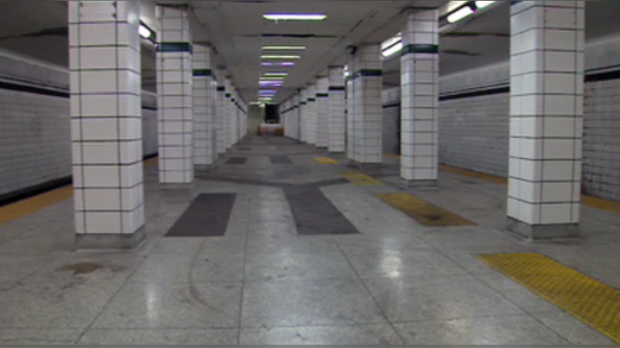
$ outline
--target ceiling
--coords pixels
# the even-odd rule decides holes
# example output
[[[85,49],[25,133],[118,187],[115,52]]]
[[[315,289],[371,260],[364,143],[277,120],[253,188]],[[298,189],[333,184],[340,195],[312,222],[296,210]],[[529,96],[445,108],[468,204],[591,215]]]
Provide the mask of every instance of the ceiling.
[[[281,101],[314,78],[324,74],[328,65],[347,64],[349,47],[367,43],[378,43],[396,34],[404,22],[403,10],[413,6],[444,6],[448,1],[414,1],[410,0],[380,1],[315,0],[311,1],[287,0],[258,1],[228,0],[223,1],[165,1],[165,3],[189,3],[193,20],[194,41],[199,42],[210,42],[219,54],[218,63],[227,68],[235,85],[247,102],[254,101],[258,93],[258,78],[264,71],[260,64],[261,47],[267,45],[302,45],[308,47],[295,67],[288,70],[289,75],[276,100]],[[67,39],[66,35],[67,17],[66,1],[38,1],[0,1],[0,48],[8,50],[64,67],[68,65]],[[443,35],[441,39],[441,74],[445,75],[507,60],[509,56],[509,2],[505,1],[459,25]],[[587,1],[587,39],[591,40],[616,34],[620,31],[617,15],[620,11],[620,1]],[[325,13],[328,17],[326,21],[318,23],[282,22],[277,24],[263,20],[261,15],[271,12],[310,12]],[[155,90],[155,54],[153,46],[146,42],[143,45],[143,76],[146,89]],[[400,80],[400,66],[398,58],[385,61],[385,82],[387,86],[398,85]],[[156,29],[155,12],[155,1],[142,1],[142,19],[148,25]],[[310,34],[316,37],[301,38],[263,37],[267,34]],[[51,29],[48,35],[37,37],[23,37],[23,35]]]

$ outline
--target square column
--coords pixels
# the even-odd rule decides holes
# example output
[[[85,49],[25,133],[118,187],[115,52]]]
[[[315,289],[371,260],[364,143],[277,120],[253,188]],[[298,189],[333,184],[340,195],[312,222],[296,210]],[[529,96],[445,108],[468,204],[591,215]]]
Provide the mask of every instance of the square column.
[[[194,114],[194,139],[195,169],[201,171],[208,170],[214,164],[216,157],[215,120],[215,102],[216,88],[211,67],[212,51],[210,47],[201,45],[194,45],[194,68],[193,72],[194,78],[193,86]]]
[[[317,147],[327,149],[329,145],[329,78],[325,77],[317,80],[317,91],[316,95],[317,103]]]
[[[401,134],[401,178],[406,185],[412,187],[436,187],[438,176],[438,160],[439,150],[438,146],[439,76],[439,42],[438,23],[439,15],[437,10],[427,10],[408,13],[407,21],[402,31],[403,39],[403,47],[401,61]]]
[[[359,46],[353,57],[351,66],[353,67],[350,85],[352,92],[350,103],[352,108],[348,120],[351,133],[352,149],[350,153],[350,159],[361,165],[381,164],[383,160],[382,143],[382,70],[381,48],[379,44]]]
[[[344,79],[344,67],[331,67],[329,70],[329,112],[328,120],[329,142],[329,151],[332,153],[344,153],[346,149],[345,128],[346,130],[345,100],[346,90]]]
[[[110,1],[104,2],[82,1],[69,1],[71,100],[72,160],[73,166],[76,243],[77,249],[131,250],[137,247],[145,239],[142,134],[140,38],[138,32],[140,13],[139,1]]]
[[[511,92],[511,116],[508,213],[508,231],[531,240],[574,237],[579,235],[578,225],[580,220],[581,196],[584,89],[584,48],[585,8],[584,1],[522,1],[512,5]]]
[[[219,68],[217,71],[217,83],[216,106],[215,116],[216,130],[216,138],[217,154],[220,155],[226,153],[226,139],[225,116],[225,102],[226,98],[225,96],[226,92],[225,81],[225,72]]]
[[[194,150],[193,137],[194,133],[193,100],[193,50],[189,16],[186,9],[177,7],[173,8],[157,5],[157,12],[160,31],[158,35],[157,60],[158,92],[159,154],[160,183],[163,189],[180,189],[189,188],[193,185],[194,177]]]
[[[231,98],[232,108],[232,124],[231,128],[232,132],[231,143],[232,141],[231,147],[238,143],[239,139],[240,139],[239,135],[240,113],[239,98],[236,89],[232,94],[232,100]]]
[[[305,88],[300,91],[300,102],[299,100],[300,108],[300,140],[305,143],[309,142],[308,141],[308,119],[307,115],[308,107],[307,96],[308,94]]]
[[[233,111],[232,96],[232,84],[228,78],[226,78],[225,82],[226,92],[225,90],[224,111],[224,115],[225,137],[225,142],[226,150],[230,149],[233,144],[232,137],[233,137],[232,124]]]
[[[307,110],[306,114],[307,122],[307,140],[309,144],[316,146],[317,142],[317,133],[318,123],[317,114],[316,91],[316,82],[314,82],[308,86],[307,91]]]
[[[295,94],[293,97],[292,101],[293,107],[292,105],[291,117],[293,125],[292,134],[292,138],[296,140],[300,140],[300,130],[301,126],[300,124],[301,120],[300,111],[300,99],[299,94]]]

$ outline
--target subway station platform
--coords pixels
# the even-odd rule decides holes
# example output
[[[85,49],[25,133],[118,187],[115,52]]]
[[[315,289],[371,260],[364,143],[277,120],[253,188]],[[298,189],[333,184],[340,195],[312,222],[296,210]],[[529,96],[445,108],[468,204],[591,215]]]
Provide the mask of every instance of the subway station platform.
[[[506,233],[506,186],[500,181],[443,168],[437,189],[406,189],[401,186],[398,159],[388,155],[383,165],[362,172],[349,164],[345,156],[334,156],[286,138],[246,138],[225,155],[210,172],[200,173],[192,190],[160,191],[156,162],[145,161],[146,241],[134,252],[75,252],[72,190],[67,188],[21,203],[20,209],[2,208],[3,223],[0,227],[0,344],[88,344],[249,345],[296,344],[399,345],[465,344],[606,345],[618,342],[618,291],[620,284],[618,253],[620,246],[620,216],[600,205],[583,207],[580,239],[531,243]],[[537,282],[536,266],[550,262],[553,275],[562,286],[578,290],[566,297],[551,285]],[[535,270],[530,272],[513,267],[515,263]]]

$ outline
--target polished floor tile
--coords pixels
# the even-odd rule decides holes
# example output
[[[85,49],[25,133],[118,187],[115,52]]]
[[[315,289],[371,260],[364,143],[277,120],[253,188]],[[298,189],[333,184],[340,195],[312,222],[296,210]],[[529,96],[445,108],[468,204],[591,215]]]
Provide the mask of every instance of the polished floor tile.
[[[385,323],[385,320],[373,300],[359,281],[353,280],[316,280],[314,281],[293,281],[262,283],[248,283],[244,289],[242,328],[253,328],[287,326],[342,325],[353,325]]]
[[[80,330],[72,329],[0,329],[0,346],[37,346],[41,345],[52,346],[67,346],[75,344],[80,336]]]
[[[223,346],[236,345],[238,342],[238,329],[145,329],[139,330],[93,329],[86,332],[83,337],[79,340],[78,345],[142,345],[165,346]]]
[[[92,328],[103,329],[173,329],[196,328],[235,328],[239,327],[241,284],[223,284],[219,283],[207,284],[135,284],[127,285],[120,291],[94,324]]]
[[[320,254],[298,253],[251,254],[248,255],[246,270],[246,281],[251,282],[265,282],[285,280],[339,279],[346,278],[352,279],[357,277],[354,270],[340,252],[336,253],[324,253]]]
[[[516,345],[520,346],[527,345],[566,345],[570,343],[536,320],[528,316],[507,316],[463,319],[446,321],[430,321],[395,325],[397,330],[404,339],[406,345],[419,345],[423,346],[436,345],[501,345],[505,346]]]
[[[260,329],[242,329],[241,334],[240,345],[247,345],[258,346],[267,345],[283,345],[287,346],[308,345],[331,345],[354,346],[374,346],[401,345],[402,343],[395,331],[388,325],[365,325],[363,326],[337,326],[315,327],[282,328]]]

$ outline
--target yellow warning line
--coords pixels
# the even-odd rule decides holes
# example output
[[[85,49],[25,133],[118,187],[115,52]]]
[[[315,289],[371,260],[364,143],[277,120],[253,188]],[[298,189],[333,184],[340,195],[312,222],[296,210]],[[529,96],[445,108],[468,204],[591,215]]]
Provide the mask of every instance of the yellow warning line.
[[[382,186],[386,185],[382,182],[362,173],[345,173],[341,175],[355,185],[364,187],[375,186]]]
[[[73,186],[67,186],[62,188],[45,193],[4,207],[0,208],[0,225],[4,224],[36,212],[53,205],[65,201],[73,196]]]
[[[335,165],[339,164],[338,161],[334,160],[335,159],[324,157],[326,158],[314,158],[314,161],[320,164],[325,165]]]
[[[2,225],[37,212],[41,210],[64,201],[72,197],[73,195],[73,186],[66,186],[31,198],[8,205],[0,208],[0,225]],[[150,167],[158,164],[158,158],[153,158],[144,162],[145,167]]]
[[[620,203],[611,201],[604,200],[602,199],[584,195],[582,198],[582,203],[589,207],[595,208],[609,212],[620,216]]]
[[[479,259],[527,288],[553,304],[566,311],[619,344],[620,342],[620,291],[614,288],[595,280],[539,254],[489,254],[479,256]]]
[[[493,183],[504,185],[508,185],[508,180],[505,178],[488,174],[473,171],[455,167],[444,165],[440,165],[439,169],[442,171],[461,175]]]
[[[474,223],[437,206],[422,200],[408,193],[393,193],[391,194],[380,194],[376,196],[386,203],[409,216],[424,226],[436,227],[455,226],[474,226]]]

